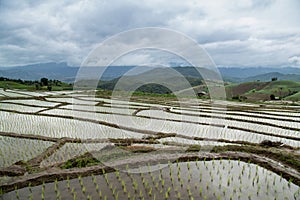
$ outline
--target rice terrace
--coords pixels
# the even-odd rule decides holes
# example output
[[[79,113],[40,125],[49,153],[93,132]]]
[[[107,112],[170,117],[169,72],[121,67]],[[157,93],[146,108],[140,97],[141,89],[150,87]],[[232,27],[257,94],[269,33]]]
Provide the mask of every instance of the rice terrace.
[[[208,99],[185,99],[184,104],[179,105],[176,97],[160,95],[132,95],[129,103],[123,102],[121,98],[111,98],[111,93],[103,90],[93,91],[30,91],[15,89],[1,89],[0,161],[1,165],[0,174],[1,195],[3,199],[299,199],[300,169],[299,149],[300,145],[299,108],[294,105],[282,105],[267,103],[251,103],[232,101],[212,101]],[[127,122],[133,118],[135,126]]]
[[[44,0],[0,0],[0,200],[214,200],[300,200],[300,0],[168,0],[66,0],[62,1]]]

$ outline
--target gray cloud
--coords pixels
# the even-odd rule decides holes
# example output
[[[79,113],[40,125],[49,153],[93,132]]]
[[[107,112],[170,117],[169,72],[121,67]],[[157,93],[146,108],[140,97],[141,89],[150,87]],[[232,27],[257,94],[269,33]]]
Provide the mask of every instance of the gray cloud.
[[[218,65],[256,66],[261,65],[299,65],[299,62],[290,62],[294,55],[299,55],[300,37],[300,16],[299,12],[300,4],[298,0],[243,0],[233,1],[229,0],[213,1],[196,0],[192,1],[173,0],[175,1],[145,0],[138,1],[130,0],[118,0],[108,1],[104,0],[52,1],[33,0],[29,1],[22,0],[16,1],[0,0],[0,66],[7,66],[50,61],[66,61],[73,65],[79,65],[92,49],[105,39],[117,33],[131,29],[152,26],[169,28],[186,34],[200,43],[209,53]],[[136,59],[140,62],[159,62],[162,58],[153,53],[137,52]],[[170,62],[174,63],[173,57]]]
[[[300,56],[293,56],[289,58],[288,61],[293,64],[300,65]]]

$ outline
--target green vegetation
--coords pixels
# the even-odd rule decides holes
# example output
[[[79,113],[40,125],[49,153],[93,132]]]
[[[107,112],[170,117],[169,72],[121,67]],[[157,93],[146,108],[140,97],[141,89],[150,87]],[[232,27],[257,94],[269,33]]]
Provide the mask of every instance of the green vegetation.
[[[176,98],[176,95],[175,95],[171,93],[166,94],[158,93],[153,93],[138,91],[136,91],[131,94],[133,98],[134,97],[139,97],[143,96],[150,97],[163,97],[172,98]],[[113,93],[113,91],[109,90],[107,90],[99,89],[96,93],[96,97],[111,97]],[[122,91],[114,91],[114,96],[115,95],[120,96],[126,96],[126,97],[130,95],[130,92]]]
[[[3,166],[0,170],[2,176],[0,188],[4,199],[40,198],[45,199],[98,199],[171,199],[242,199],[243,194],[249,199],[265,199],[269,198],[288,199],[298,199],[300,182],[299,177],[300,165],[298,127],[297,112],[295,108],[287,105],[283,109],[276,105],[259,106],[255,104],[240,104],[232,102],[225,112],[222,105],[216,103],[213,110],[211,101],[186,99],[182,105],[178,105],[175,95],[148,93],[137,91],[130,98],[130,112],[124,112],[126,108],[122,93],[125,97],[129,92],[117,91],[116,98],[108,99],[116,91],[98,90],[95,96],[104,98],[92,98],[88,95],[95,91],[82,91],[56,92],[51,97],[45,92],[24,92],[22,97],[8,96],[17,94],[19,90],[8,90],[1,106],[1,128],[0,137],[1,141],[0,156]],[[284,84],[297,91],[297,82],[277,81],[272,82],[235,84],[227,87],[239,92],[245,91],[237,96],[239,101],[244,96],[263,94],[262,91],[271,91],[279,86],[285,92]],[[38,82],[43,88],[55,83],[47,79],[43,79]],[[128,123],[127,119],[139,120],[143,126],[136,126]],[[72,114],[72,103],[82,104]],[[90,110],[89,105],[96,106],[96,112]],[[214,116],[216,120],[211,123],[207,120]],[[115,121],[113,117],[120,117],[121,120]]]
[[[268,82],[250,82],[238,84],[234,83],[226,86],[226,91],[228,99],[239,100],[244,100],[257,101],[264,100],[262,101],[273,100],[278,100],[282,99],[284,100],[299,101],[300,99],[300,95],[297,93],[300,92],[300,82],[284,80],[275,80]]]
[[[47,90],[51,91],[52,90],[54,91],[69,90],[73,89],[72,84],[65,83],[58,80],[50,80],[46,78],[41,78],[40,81],[23,80],[19,79],[11,79],[3,77],[0,77],[0,88],[3,88],[4,90],[9,89],[20,89],[32,91],[37,90]]]
[[[277,100],[284,99],[282,100],[300,101],[300,82],[284,80],[276,80],[268,82],[247,82],[238,84],[236,83],[226,83],[225,85],[226,93],[228,100],[251,101],[260,101]],[[139,96],[162,97],[176,97],[169,88],[156,84],[147,84],[138,88],[133,92],[132,96]],[[203,85],[202,80],[198,78],[186,77],[190,83],[195,92],[199,91],[203,91],[207,92],[207,86]],[[117,80],[105,82],[106,81],[100,81],[98,86],[101,90],[102,96],[103,94],[102,90],[106,91],[107,95],[111,95],[116,83],[117,83]],[[184,89],[179,87],[171,86],[179,90],[173,91],[177,94],[185,91],[190,89]],[[121,94],[127,93],[124,91],[117,91]],[[174,80],[171,85],[176,85],[176,81]],[[200,98],[207,98],[207,96],[204,96]]]
[[[299,101],[300,97],[300,92],[297,92],[297,93],[287,97],[284,99],[291,101]]]
[[[176,92],[181,90],[188,89],[191,85],[192,87],[204,84],[203,83],[203,79],[197,70],[193,67],[177,67],[173,68],[157,68],[146,72],[141,74],[130,76],[122,76],[122,77],[107,81],[102,80],[98,82],[98,88],[106,90],[116,90],[129,91],[133,89],[132,86],[137,85],[141,83],[148,83],[138,88],[134,88],[135,91],[147,93],[165,94],[169,94],[172,92]],[[200,71],[207,74],[214,74],[209,70],[203,68],[199,68]],[[89,81],[84,80],[77,83],[81,86],[88,85]]]
[[[189,152],[197,152],[201,150],[201,146],[199,145],[190,145],[186,151]]]
[[[91,154],[88,153],[84,155],[77,158],[76,158],[69,160],[62,165],[61,168],[64,169],[77,168],[81,168],[97,164],[101,163],[100,162],[100,161],[94,158]]]
[[[12,81],[8,81],[4,80],[6,81],[2,80],[4,81],[0,81],[0,88],[13,89],[18,89],[33,90],[35,89],[35,86],[33,85],[29,85],[16,82]]]
[[[190,85],[190,86],[194,87],[195,86],[201,85],[203,84],[201,79],[199,78],[187,77],[172,78],[174,77],[168,79],[155,81],[156,80],[150,80],[153,82],[165,82],[168,87],[163,86],[163,85],[152,83],[147,84],[143,85],[134,91],[146,93],[165,94],[170,94],[173,92],[179,91],[184,89],[188,89],[182,86],[182,84],[177,84],[187,80]],[[131,80],[130,78],[126,78],[126,80],[122,80],[116,79],[109,81],[99,81],[98,86],[99,89],[108,90],[115,90],[116,88],[116,84],[120,81],[122,82],[122,86],[118,85],[117,91],[118,90],[128,91],[132,86],[132,85],[136,85],[138,83],[142,81],[138,80]],[[85,85],[82,83],[80,83],[80,85]],[[163,77],[160,78],[163,79]],[[171,90],[172,87],[172,92]]]
[[[146,93],[164,94],[171,94],[172,92],[171,90],[161,85],[155,84],[148,84],[144,85],[136,89],[138,90],[135,91]]]
[[[133,95],[134,96],[143,96],[158,97],[168,97],[175,98],[176,96],[176,95],[169,93],[165,94],[159,93],[151,93],[147,92],[137,91],[138,92],[134,92]]]
[[[268,148],[260,146],[251,146],[247,145],[241,146],[231,145],[227,145],[229,146],[217,146],[213,148],[212,152],[219,153],[221,152],[234,151],[244,152],[251,153],[258,155],[267,156],[265,157],[271,158],[287,165],[290,166],[295,169],[300,170],[300,157],[296,155],[291,152],[291,153],[284,151],[281,150],[277,148]]]

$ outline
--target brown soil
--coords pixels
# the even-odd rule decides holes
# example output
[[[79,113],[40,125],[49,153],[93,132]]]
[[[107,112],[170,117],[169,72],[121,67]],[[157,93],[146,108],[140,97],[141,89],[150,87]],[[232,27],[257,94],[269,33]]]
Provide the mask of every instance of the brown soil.
[[[241,95],[253,89],[260,90],[269,85],[269,82],[251,82],[247,83],[243,83],[236,86],[228,88],[226,88],[226,93],[227,97],[231,98],[238,95]]]

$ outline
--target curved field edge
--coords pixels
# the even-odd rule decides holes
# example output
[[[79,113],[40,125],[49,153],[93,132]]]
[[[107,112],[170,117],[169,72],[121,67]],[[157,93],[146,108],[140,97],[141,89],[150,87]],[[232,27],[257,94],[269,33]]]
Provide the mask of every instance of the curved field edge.
[[[35,113],[21,112],[13,111],[2,109],[1,110],[3,111],[16,113],[21,114],[32,115],[43,116],[54,117],[67,118],[71,120],[72,116],[68,116],[52,115],[41,113],[42,112],[49,110],[55,109],[68,104],[69,103],[63,102],[59,102],[62,104],[59,104],[53,107],[46,107],[45,109]],[[247,129],[229,126],[228,128],[237,130],[246,131],[259,134],[272,136],[277,137],[294,140],[300,140],[298,137],[290,136],[283,136],[276,134],[263,132],[259,131],[255,131]],[[266,125],[283,129],[290,130],[299,131],[300,129],[299,128],[295,128],[277,125],[276,124],[264,123],[260,122],[260,124]],[[256,124],[257,122],[249,120],[244,120],[228,117],[227,116],[228,120],[232,120]],[[206,114],[195,115],[191,114],[183,114],[186,115],[195,116],[212,117]],[[90,122],[94,122],[96,121],[86,119],[84,120],[80,118],[77,118],[77,120],[89,121]],[[175,114],[179,114],[179,113],[171,111],[167,109],[164,111],[169,112]],[[134,116],[140,111],[142,110],[138,109],[133,114]],[[97,123],[101,123],[104,125],[112,125],[103,122],[99,122]],[[40,97],[44,99],[35,98],[40,100],[47,101],[49,101],[42,97]],[[106,113],[100,112],[103,114],[109,114],[111,113]],[[147,118],[148,117],[140,116],[139,117]],[[177,121],[175,120],[167,120],[170,121]],[[121,115],[123,114],[119,114],[117,115]],[[144,109],[147,110],[149,109]],[[83,111],[86,112],[88,111]],[[255,116],[250,116],[253,117]],[[277,120],[279,119],[274,119]],[[188,122],[191,123],[193,122]]]
[[[5,136],[32,139],[56,142],[53,146],[49,147],[44,153],[26,162],[19,162],[14,169],[19,169],[25,166],[25,172],[29,172],[24,176],[15,176],[10,183],[0,185],[0,190],[6,192],[25,187],[29,185],[33,186],[42,184],[44,182],[53,182],[57,180],[64,180],[68,178],[78,178],[78,176],[91,176],[91,174],[100,174],[114,171],[119,168],[125,168],[128,163],[134,165],[142,164],[145,162],[153,163],[162,162],[168,162],[163,157],[180,162],[191,161],[197,161],[225,159],[240,160],[254,163],[272,171],[289,181],[294,183],[299,186],[300,184],[300,159],[296,149],[285,145],[283,146],[270,147],[251,143],[244,141],[233,141],[218,139],[190,137],[179,134],[158,133],[153,131],[148,131],[137,129],[131,131],[141,132],[149,136],[143,140],[121,140],[115,139],[85,140],[69,138],[55,138],[33,135],[8,133],[0,132],[0,134]],[[196,147],[190,149],[193,153],[187,151],[179,156],[178,155],[167,154],[167,151],[163,152],[166,156],[157,157],[153,160],[149,160],[146,156],[137,161],[136,158],[129,158],[115,161],[108,166],[99,165],[96,161],[93,166],[84,166],[84,168],[61,169],[63,166],[52,166],[49,168],[43,169],[37,166],[41,161],[61,148],[66,143],[99,143],[103,142],[121,146],[129,147],[136,143],[145,145],[149,142],[157,142],[157,140],[165,137],[178,137],[197,141],[207,140],[237,144],[242,144],[239,146],[235,145],[231,145],[219,147],[214,147],[212,153],[203,153],[205,147]],[[44,115],[43,111],[60,108],[60,106],[68,105],[71,103],[52,101],[53,99],[57,100],[59,98],[54,97],[16,97],[7,99],[34,99],[48,102],[59,103],[55,106],[35,106],[44,108],[44,110],[34,113],[29,113],[19,112],[19,114],[42,116]],[[46,115],[48,117],[57,117],[82,121],[86,121],[97,124],[100,124],[112,127],[120,127],[112,123],[105,123],[95,120],[87,120],[84,118],[73,118],[70,116]],[[239,109],[249,113],[249,107],[239,107]],[[169,145],[176,146],[176,144],[169,142],[165,142],[164,145]],[[156,102],[171,106],[175,104],[165,104],[165,102]],[[293,137],[289,139],[299,140],[299,138]],[[100,101],[98,106],[105,106]],[[235,110],[237,106],[228,107]],[[226,127],[229,128],[236,129],[236,127]],[[68,96],[61,96],[62,99]],[[289,121],[297,122],[294,119]],[[262,131],[261,134],[267,134]],[[183,144],[177,144],[179,147]],[[24,105],[19,103],[16,105]],[[104,114],[110,113],[100,112]],[[138,112],[132,114],[136,115]],[[201,152],[195,152],[201,150]],[[163,111],[168,112],[168,110]]]
[[[82,121],[96,124],[100,124],[106,126],[134,132],[146,134],[155,135],[156,133],[155,131],[138,129],[138,128],[131,127],[124,125],[120,125],[113,123],[105,121],[90,119],[80,117],[76,117],[67,115],[59,115],[42,113],[38,113],[22,112],[0,109],[1,110],[10,113],[14,113],[23,115],[40,116],[56,118],[64,119],[68,119]],[[299,137],[289,136],[280,135],[276,134],[259,131],[252,130],[247,128],[241,128],[232,126],[228,126],[227,128],[237,130],[246,131],[263,135],[273,136],[275,137],[294,140],[299,142],[300,138]],[[185,122],[193,124],[208,125],[218,127],[225,127],[225,125],[217,124],[210,124],[206,123],[198,122],[197,123],[188,121],[189,122],[182,120],[165,119],[166,121],[181,122]],[[178,134],[177,135],[177,136],[185,138],[191,138],[189,137],[184,135]],[[149,119],[151,118],[149,117],[143,116],[138,116],[144,118]],[[160,118],[151,117],[153,119],[154,119],[163,120]],[[277,126],[281,129],[283,127]],[[300,132],[300,129],[296,129],[299,130]]]
[[[104,143],[107,145],[112,145],[118,147],[128,147],[128,149],[135,144],[143,145],[152,144],[156,144],[167,145],[177,147],[185,147],[187,152],[205,150],[205,146],[195,145],[191,145],[175,142],[160,142],[159,140],[163,138],[169,138],[176,137],[176,134],[171,134],[157,133],[141,139],[131,138],[124,139],[124,138],[91,139],[67,138],[69,137],[59,138],[55,138],[43,136],[39,136],[27,134],[21,134],[5,132],[0,132],[0,135],[3,136],[17,138],[22,138],[34,140],[48,141],[55,142],[52,146],[48,147],[44,152],[37,156],[26,162],[21,161],[32,168],[38,169],[41,162],[45,159],[53,154],[57,151],[59,151],[62,146],[68,143],[79,143],[83,144],[94,143]],[[228,143],[229,146],[219,147],[214,147],[213,151],[223,151],[227,150],[234,151],[240,151],[252,153],[261,155],[272,156],[272,158],[284,163],[300,171],[299,155],[293,154],[291,153],[300,149],[289,146],[283,145],[279,142],[265,141],[259,144],[246,142],[247,141],[231,141],[222,139],[198,138],[186,138],[193,141],[210,141]],[[12,165],[12,166],[0,169],[0,175],[4,175],[7,174],[11,176],[23,175],[27,171],[22,163],[18,164],[16,163]],[[148,152],[147,146],[143,146]],[[155,148],[154,151],[159,150]],[[267,148],[272,147],[274,148]]]
[[[251,153],[239,152],[227,151],[229,152],[211,153],[206,152],[196,153],[168,154],[159,156],[161,157],[151,158],[144,156],[138,160],[135,158],[130,158],[110,163],[110,166],[97,165],[83,168],[61,169],[57,168],[53,168],[37,173],[29,174],[25,176],[17,178],[9,183],[4,184],[0,186],[3,193],[7,193],[16,189],[27,187],[28,185],[35,186],[56,181],[76,178],[79,176],[85,177],[83,176],[99,175],[104,173],[116,171],[118,169],[123,168],[123,169],[127,168],[129,164],[133,166],[146,163],[145,162],[152,164],[163,163],[168,163],[171,158],[175,162],[203,161],[226,159],[242,161],[252,163],[258,165],[275,173],[289,181],[299,186],[300,184],[300,176],[299,171],[289,167],[287,167],[271,159],[267,158],[263,155],[259,155]]]

